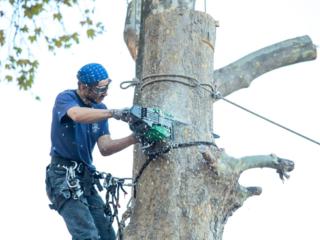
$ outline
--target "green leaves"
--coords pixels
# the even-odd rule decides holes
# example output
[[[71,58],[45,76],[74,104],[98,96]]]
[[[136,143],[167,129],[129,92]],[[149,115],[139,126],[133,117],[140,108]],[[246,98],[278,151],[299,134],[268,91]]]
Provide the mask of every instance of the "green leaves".
[[[68,35],[64,35],[60,36],[57,38],[46,38],[46,40],[48,44],[48,50],[54,52],[56,48],[70,48],[74,43],[78,44],[80,40],[79,39],[79,34],[76,32],[73,33]]]
[[[95,36],[95,30],[93,29],[88,29],[86,33],[87,33],[87,37],[93,39]]]
[[[8,82],[11,82],[13,79],[14,78],[10,75],[6,75],[5,78]]]
[[[16,56],[19,56],[22,52],[22,48],[16,46],[14,47],[13,48],[16,53]]]
[[[28,35],[28,40],[32,43],[33,43],[37,40],[37,36],[35,35],[30,35],[29,37]]]
[[[0,46],[3,46],[5,43],[5,37],[4,30],[0,30]]]
[[[29,31],[29,29],[27,25],[24,25],[21,29],[20,27],[20,31],[23,33],[28,33]]]
[[[20,89],[27,90],[33,86],[39,64],[37,57],[32,55],[41,47],[47,46],[48,51],[55,53],[58,49],[69,49],[75,44],[80,44],[80,38],[84,36],[89,39],[93,39],[104,32],[104,25],[100,22],[94,20],[94,6],[95,0],[91,0],[91,6],[89,7],[88,2],[73,0],[60,0],[56,1],[42,0],[19,1],[14,0],[2,1],[6,16],[10,16],[10,18],[5,18],[0,14],[1,21],[3,21],[3,29],[0,29],[0,52],[6,54],[2,54],[0,60],[0,81],[17,82]],[[64,8],[71,8],[66,12],[75,11],[74,17],[66,17],[64,14]],[[78,25],[78,30],[73,26]],[[68,30],[69,25],[73,27]]]
[[[60,22],[61,21],[63,17],[61,13],[59,11],[58,13],[54,13],[53,16],[53,18],[54,20],[58,20]]]
[[[5,69],[10,70],[16,70],[11,72],[14,74],[9,74],[5,75],[5,80],[9,82],[13,81],[13,79],[16,79],[17,83],[18,83],[19,89],[26,90],[27,90],[33,86],[35,74],[39,66],[39,62],[37,60],[33,60],[25,58],[16,58],[15,56],[11,55],[10,55],[8,59],[8,63],[5,65]]]
[[[23,3],[22,7],[24,10],[24,16],[30,19],[31,19],[35,18],[33,17],[38,15],[44,10],[43,5],[42,3],[36,3],[36,4],[29,7],[26,4],[27,4],[27,0],[24,5]]]

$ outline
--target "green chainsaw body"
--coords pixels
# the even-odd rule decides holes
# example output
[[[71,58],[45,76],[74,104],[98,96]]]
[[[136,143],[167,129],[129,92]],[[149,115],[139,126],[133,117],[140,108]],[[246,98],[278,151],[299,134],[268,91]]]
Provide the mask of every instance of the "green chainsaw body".
[[[146,153],[149,155],[155,152],[155,147],[160,145],[163,152],[163,148],[167,149],[170,141],[173,140],[173,124],[174,120],[172,115],[164,112],[159,109],[155,108],[150,108],[134,105],[129,111],[129,127],[138,137],[143,146],[142,146]]]

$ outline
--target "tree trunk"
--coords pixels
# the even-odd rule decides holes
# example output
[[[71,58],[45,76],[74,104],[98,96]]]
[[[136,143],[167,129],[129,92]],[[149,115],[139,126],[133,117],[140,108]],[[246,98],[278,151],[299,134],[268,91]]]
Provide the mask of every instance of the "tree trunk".
[[[287,176],[287,172],[293,170],[293,162],[270,155],[249,156],[238,159],[228,156],[225,151],[213,145],[209,147],[193,146],[173,149],[168,153],[154,159],[145,169],[136,185],[136,195],[132,202],[133,206],[130,222],[125,230],[124,239],[129,240],[139,240],[143,239],[162,240],[166,239],[175,240],[195,239],[214,240],[222,239],[224,226],[229,216],[242,205],[247,198],[254,195],[259,195],[262,190],[258,187],[244,187],[239,185],[238,180],[242,172],[251,168],[267,167],[276,169],[282,179]],[[187,125],[175,125],[173,143],[214,142],[212,134],[213,118],[212,105],[213,77],[214,73],[213,62],[215,43],[215,35],[216,21],[206,14],[192,10],[195,1],[165,0],[161,2],[154,0],[147,0],[142,3],[141,10],[141,27],[139,33],[135,32],[133,39],[140,42],[131,45],[131,52],[135,53],[137,77],[140,81],[135,90],[134,103],[146,107],[156,107],[174,115],[178,119],[190,124]],[[237,71],[229,71],[229,67],[215,73],[219,76],[219,85],[226,95],[242,87],[240,83],[241,77],[234,77],[231,90],[227,88],[226,80],[230,74],[238,75]],[[133,176],[136,177],[146,160],[138,144],[135,147]],[[254,57],[245,58],[231,66],[244,66],[246,61],[256,61],[258,54]],[[315,58],[315,54],[310,54],[304,58],[293,60],[297,62]],[[258,73],[247,78],[248,83],[258,76],[266,71]],[[272,70],[272,64],[264,69]],[[169,2],[178,6],[172,7]],[[288,54],[296,54],[296,50]],[[304,55],[302,50],[298,55]],[[277,63],[274,68],[281,66]],[[287,65],[284,60],[282,66]],[[292,60],[287,63],[292,64]]]
[[[142,76],[141,95],[138,103],[143,106],[158,107],[167,112],[173,113],[176,118],[183,120],[193,125],[175,128],[175,142],[180,143],[199,141],[212,142],[212,100],[209,92],[202,88],[190,87],[190,79],[196,79],[202,84],[211,85],[213,73],[213,63],[215,32],[215,21],[208,15],[198,12],[186,10],[174,10],[161,13],[150,15],[145,22],[143,65]],[[173,150],[168,154],[157,158],[145,170],[137,185],[137,194],[134,203],[134,211],[126,231],[126,239],[221,239],[229,203],[235,197],[231,194],[236,181],[217,181],[214,174],[207,165],[197,147],[190,147]],[[146,159],[141,153],[135,159],[135,176]],[[160,75],[167,74],[166,78]],[[171,74],[180,76],[169,76]],[[148,83],[151,78],[152,82]]]

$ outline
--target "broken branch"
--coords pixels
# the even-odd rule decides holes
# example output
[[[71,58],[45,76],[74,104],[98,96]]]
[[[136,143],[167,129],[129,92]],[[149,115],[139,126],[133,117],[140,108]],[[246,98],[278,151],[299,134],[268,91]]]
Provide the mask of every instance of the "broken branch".
[[[249,169],[256,168],[265,168],[263,167],[273,168],[277,170],[277,172],[282,180],[284,180],[284,177],[289,178],[288,172],[291,172],[294,168],[294,162],[290,160],[286,159],[280,158],[273,154],[269,155],[263,155],[249,156],[240,158],[237,164],[237,167],[240,172],[242,172]]]
[[[316,59],[317,53],[316,48],[309,36],[303,36],[277,43],[261,49],[246,56],[226,66],[214,71],[214,78],[217,89],[223,97],[224,97],[242,88],[248,87],[254,79],[267,72],[285,66],[297,63]]]

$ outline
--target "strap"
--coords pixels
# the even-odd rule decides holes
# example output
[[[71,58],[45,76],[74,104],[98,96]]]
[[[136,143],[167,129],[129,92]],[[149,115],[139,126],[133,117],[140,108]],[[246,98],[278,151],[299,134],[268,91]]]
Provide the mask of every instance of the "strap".
[[[188,147],[203,145],[212,146],[217,147],[217,146],[214,142],[200,141],[193,141],[195,142],[181,143],[173,144],[172,147],[174,149]]]
[[[217,147],[215,143],[214,142],[202,141],[193,141],[195,142],[181,143],[177,143],[171,144],[168,151],[166,152],[169,152],[170,148],[173,149],[189,147],[202,145],[213,146]],[[140,178],[144,171],[153,159],[162,154],[159,153],[159,154],[150,155],[149,154],[147,159],[140,169],[138,173],[133,182],[134,192],[134,198],[136,198],[136,186]]]
[[[57,164],[68,166],[68,167],[74,165],[74,163],[75,161],[78,165],[83,162],[79,160],[76,160],[65,158],[58,156],[52,156],[51,159],[51,164],[54,165],[59,165]]]

